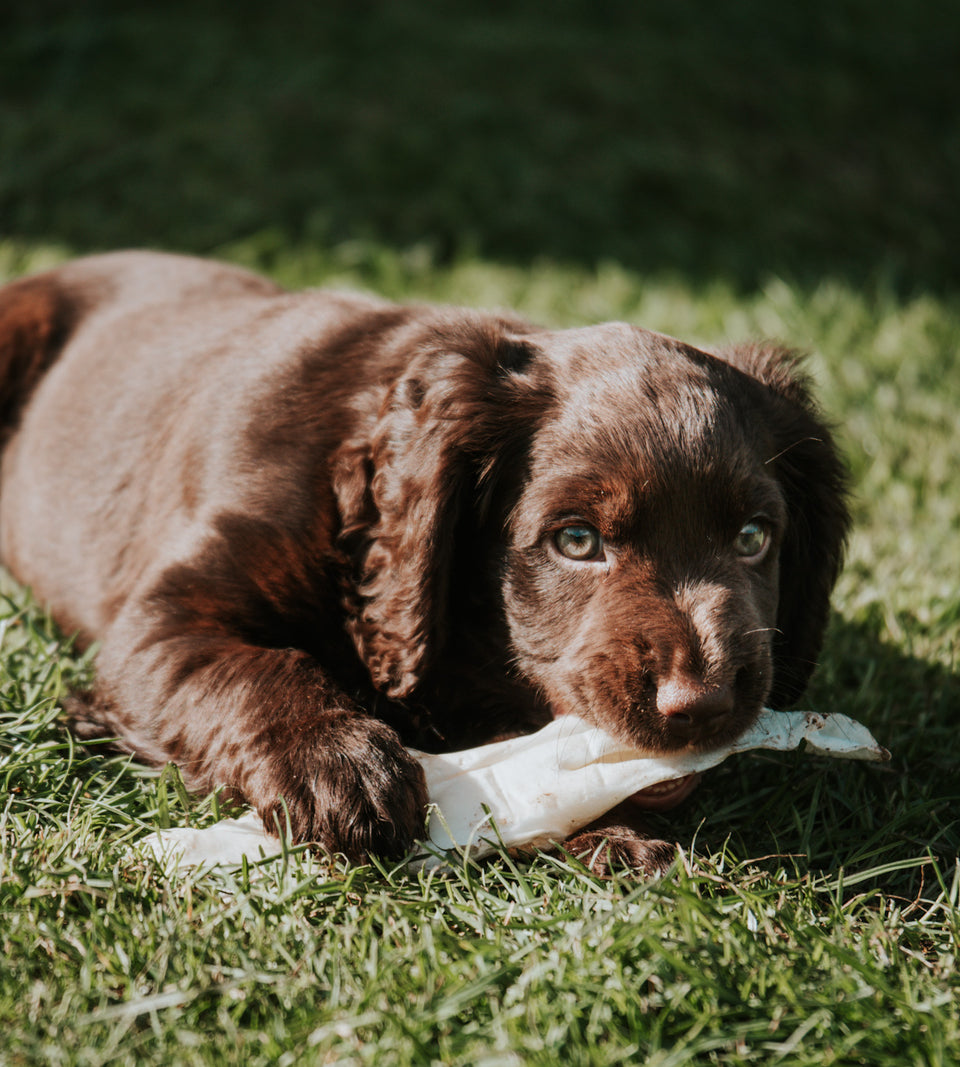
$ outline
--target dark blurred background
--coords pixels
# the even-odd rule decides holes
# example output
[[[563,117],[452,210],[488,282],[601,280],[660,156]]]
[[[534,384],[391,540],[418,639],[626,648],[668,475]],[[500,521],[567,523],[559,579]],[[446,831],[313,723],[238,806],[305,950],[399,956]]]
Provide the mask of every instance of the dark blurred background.
[[[5,3],[0,15],[0,240],[63,244],[71,253],[139,244],[212,254],[238,239],[258,242],[266,261],[272,248],[363,239],[394,247],[424,246],[437,263],[475,255],[521,264],[546,257],[588,265],[611,260],[645,273],[681,274],[693,283],[718,278],[747,290],[773,273],[804,285],[830,275],[856,285],[880,281],[901,291],[954,290],[960,277],[960,4],[953,0],[730,0],[490,1],[471,5],[435,0],[316,0],[304,2],[169,0],[158,6],[102,1]]]

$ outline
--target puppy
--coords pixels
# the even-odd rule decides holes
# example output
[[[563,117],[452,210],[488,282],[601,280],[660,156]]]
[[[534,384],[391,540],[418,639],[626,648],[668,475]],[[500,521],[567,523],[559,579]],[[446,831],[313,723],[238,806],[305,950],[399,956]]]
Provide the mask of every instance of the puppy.
[[[422,832],[426,799],[422,771],[403,746],[451,750],[537,728],[554,716],[574,711],[649,752],[711,748],[742,733],[764,704],[787,705],[802,693],[818,654],[848,522],[842,462],[792,355],[769,344],[709,353],[621,323],[552,332],[512,318],[460,309],[394,305],[364,296],[316,290],[293,294],[238,268],[182,257],[129,251],[84,259],[0,289],[0,557],[69,630],[101,643],[96,690],[73,699],[70,710],[80,737],[110,735],[147,762],[177,762],[192,789],[225,787],[257,809],[268,827],[286,808],[295,837],[360,860],[370,854],[399,857]],[[621,811],[568,842],[603,870],[612,857],[648,871],[662,865],[673,846],[646,838]],[[670,807],[690,792],[690,781],[634,798],[626,809]]]

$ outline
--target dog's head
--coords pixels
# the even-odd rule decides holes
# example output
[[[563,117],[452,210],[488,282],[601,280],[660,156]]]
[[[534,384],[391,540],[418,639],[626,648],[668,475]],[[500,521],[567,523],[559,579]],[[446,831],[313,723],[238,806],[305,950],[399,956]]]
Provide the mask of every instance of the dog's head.
[[[531,332],[477,318],[437,327],[390,393],[368,456],[368,492],[341,492],[341,499],[361,500],[370,517],[352,633],[377,685],[394,698],[412,694],[442,647],[449,626],[470,626],[462,607],[465,590],[450,586],[452,569],[493,585],[514,676],[555,713],[577,712],[646,750],[709,747],[739,735],[765,703],[780,707],[799,697],[817,660],[847,525],[843,467],[793,356],[773,346],[745,347],[713,356],[643,330],[618,324],[559,332]],[[461,542],[480,556],[473,567],[456,558]]]

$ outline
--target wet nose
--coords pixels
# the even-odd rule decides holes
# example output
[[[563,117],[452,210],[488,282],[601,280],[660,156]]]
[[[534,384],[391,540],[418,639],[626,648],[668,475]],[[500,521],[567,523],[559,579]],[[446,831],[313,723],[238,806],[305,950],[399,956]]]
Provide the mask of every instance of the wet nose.
[[[668,732],[678,740],[693,742],[706,740],[720,731],[734,709],[734,696],[730,685],[709,685],[690,675],[681,674],[671,676],[657,686],[656,709],[665,718]]]

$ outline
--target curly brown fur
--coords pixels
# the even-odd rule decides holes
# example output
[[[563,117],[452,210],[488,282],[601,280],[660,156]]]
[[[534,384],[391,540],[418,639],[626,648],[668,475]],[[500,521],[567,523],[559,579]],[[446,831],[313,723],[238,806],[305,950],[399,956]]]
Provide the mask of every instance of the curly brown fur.
[[[647,749],[708,748],[742,732],[765,702],[787,703],[802,692],[817,657],[847,525],[842,465],[793,355],[766,344],[710,354],[623,323],[553,332],[514,319],[460,309],[394,305],[362,296],[314,291],[292,294],[235,267],[149,253],[120,253],[78,261],[0,290],[0,555],[68,627],[100,643],[97,691],[74,704],[79,732],[112,734],[147,761],[177,761],[194,789],[226,787],[255,805],[268,822],[282,809],[296,836],[350,856],[401,855],[422,830],[426,797],[422,774],[403,746],[456,748],[535,728],[554,715],[574,711]],[[574,838],[603,870],[607,853],[644,870],[662,866],[670,848],[610,821]],[[571,555],[570,539],[591,546],[590,558]]]

